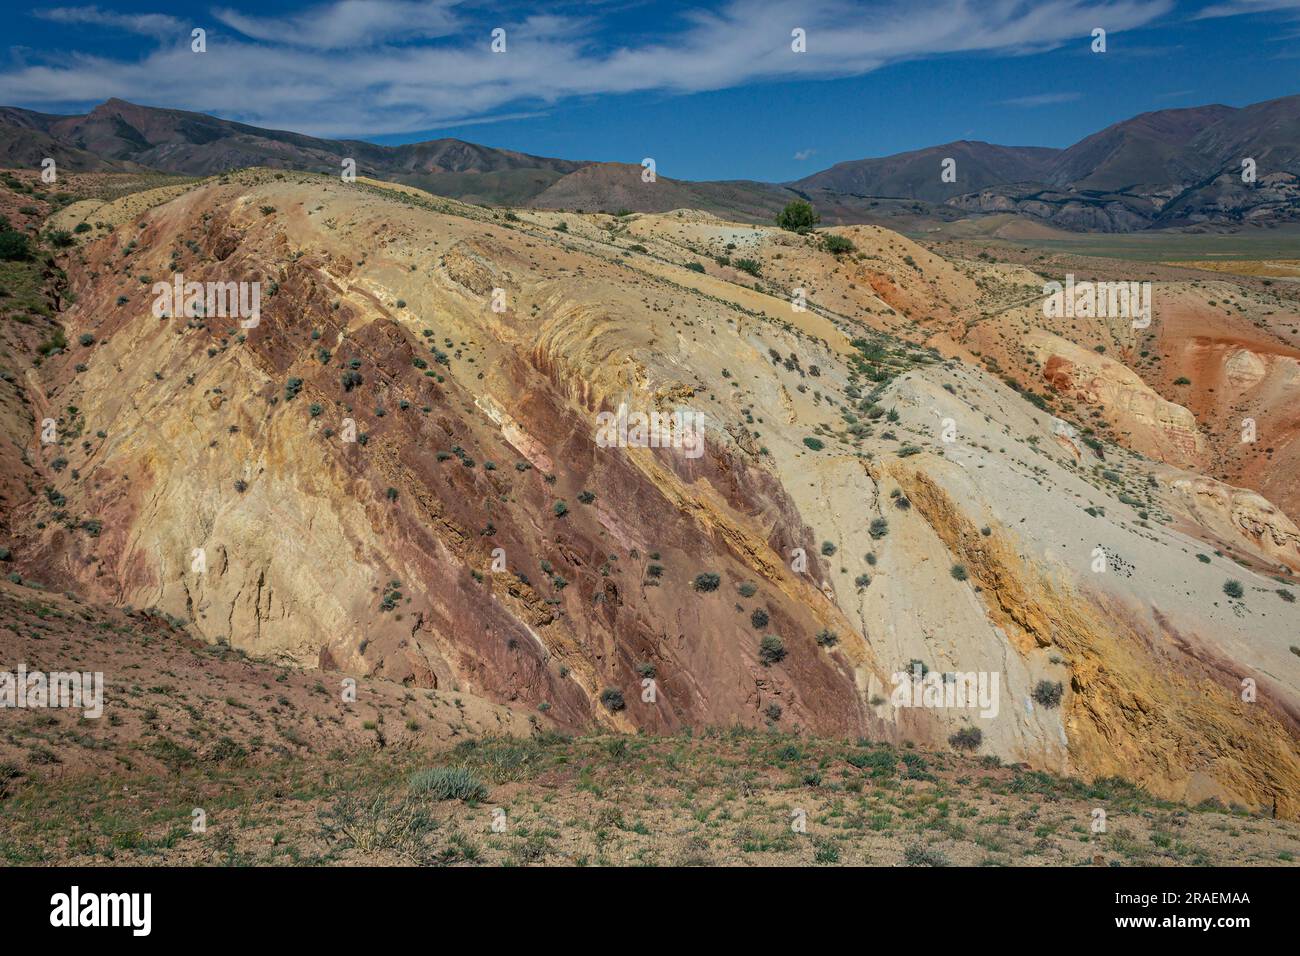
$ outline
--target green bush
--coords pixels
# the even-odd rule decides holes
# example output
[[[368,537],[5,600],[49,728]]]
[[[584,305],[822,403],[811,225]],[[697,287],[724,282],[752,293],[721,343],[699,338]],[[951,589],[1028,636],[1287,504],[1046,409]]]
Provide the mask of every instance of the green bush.
[[[0,233],[0,260],[7,261],[18,261],[27,259],[30,255],[30,247],[27,236],[16,231],[8,230]]]
[[[982,744],[982,731],[974,727],[964,727],[949,737],[949,743],[956,750],[974,751]]]
[[[622,691],[615,688],[607,688],[602,691],[600,698],[601,702],[606,708],[612,712],[620,711],[625,708],[625,700]]]
[[[717,573],[706,573],[698,574],[693,582],[694,589],[699,592],[711,592],[716,590],[720,585],[721,578]]]
[[[846,237],[828,233],[823,236],[823,245],[826,251],[836,255],[851,252],[855,249],[854,243]]]
[[[1039,680],[1032,693],[1033,699],[1041,705],[1049,709],[1053,709],[1060,705],[1063,695],[1063,684],[1059,682],[1053,682],[1046,680]]]
[[[1244,591],[1242,584],[1238,581],[1234,580],[1228,580],[1223,586],[1223,591],[1229,598],[1238,599],[1242,598]]]
[[[811,204],[803,200],[791,200],[776,217],[775,222],[780,228],[797,233],[806,233],[812,230],[821,219]]]
[[[759,655],[761,662],[766,666],[779,662],[785,658],[787,652],[783,642],[779,636],[772,634],[767,634],[760,640]]]
[[[441,801],[458,800],[467,802],[484,800],[488,795],[488,788],[467,769],[462,767],[440,767],[419,771],[412,775],[410,782],[410,788],[414,793]]]
[[[950,864],[941,851],[920,845],[909,845],[904,852],[904,861],[910,866],[944,867]]]

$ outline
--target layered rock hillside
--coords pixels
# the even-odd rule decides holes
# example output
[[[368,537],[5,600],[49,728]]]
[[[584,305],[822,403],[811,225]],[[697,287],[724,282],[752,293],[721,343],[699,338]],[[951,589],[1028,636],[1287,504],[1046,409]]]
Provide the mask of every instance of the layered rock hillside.
[[[101,605],[160,608],[206,642],[332,674],[352,674],[540,710],[559,727],[661,732],[708,725],[739,725],[942,746],[960,730],[983,753],[1081,777],[1122,775],[1165,797],[1233,802],[1295,818],[1300,812],[1300,662],[1290,571],[1300,559],[1294,524],[1268,498],[1198,472],[1214,445],[1195,401],[1169,399],[1144,374],[1103,357],[1080,331],[1031,321],[1034,307],[1016,297],[1043,279],[1029,270],[948,260],[884,228],[837,229],[855,248],[836,256],[818,235],[802,236],[689,211],[623,216],[480,208],[401,189],[307,174],[252,169],[166,193],[62,255],[64,347],[24,372],[26,498],[10,515],[14,572]],[[997,713],[895,706],[890,675],[909,670],[998,673]],[[602,446],[598,415],[623,405],[634,411],[703,413],[704,449]],[[259,322],[155,309],[155,282],[261,282]],[[1044,378],[1006,383],[1014,355]],[[1093,404],[1114,428],[1087,433]],[[44,420],[57,423],[57,441],[41,441]]]

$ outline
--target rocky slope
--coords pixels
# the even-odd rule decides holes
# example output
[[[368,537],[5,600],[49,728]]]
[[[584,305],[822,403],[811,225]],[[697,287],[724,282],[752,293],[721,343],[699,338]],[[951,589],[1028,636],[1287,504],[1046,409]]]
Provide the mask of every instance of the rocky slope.
[[[1031,343],[1005,321],[986,322],[991,291],[1005,294],[1017,323],[1016,284],[1038,278],[998,266],[978,275],[882,228],[844,229],[857,249],[836,257],[814,236],[799,236],[686,211],[626,217],[483,208],[325,176],[253,171],[210,180],[150,208],[66,256],[66,349],[26,372],[34,497],[13,510],[15,571],[104,604],[160,607],[208,642],[320,669],[540,708],[561,727],[661,731],[722,723],[943,745],[958,731],[984,753],[1083,776],[1123,774],[1164,797],[1229,800],[1295,818],[1300,781],[1293,594],[1266,575],[1294,562],[1293,530],[1264,498],[1201,492],[1183,457],[1141,454],[1089,438],[990,372],[982,342],[1029,356]],[[603,447],[597,414],[623,406],[646,412],[687,408],[705,415],[702,455],[685,448]],[[897,706],[890,675],[915,666],[936,673],[997,673],[996,712]],[[155,311],[154,282],[262,282],[260,321]],[[1143,393],[1143,385],[1092,359],[1072,402]],[[1162,441],[1187,419],[1149,397],[1119,409]],[[1045,348],[1092,347],[1086,334],[1049,327]],[[42,445],[34,423],[55,419],[59,441]]]

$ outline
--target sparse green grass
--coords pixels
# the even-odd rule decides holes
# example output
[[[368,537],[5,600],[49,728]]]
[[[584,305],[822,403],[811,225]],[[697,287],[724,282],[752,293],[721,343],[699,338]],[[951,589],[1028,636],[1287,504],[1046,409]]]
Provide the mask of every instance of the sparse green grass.
[[[971,865],[994,853],[999,861],[1078,865],[1098,853],[1113,861],[1167,863],[1235,862],[1249,834],[1212,829],[1219,821],[1234,824],[1221,807],[1192,814],[1115,778],[1089,782],[1006,766],[987,758],[734,728],[704,728],[674,736],[492,737],[466,740],[437,756],[396,752],[348,753],[232,765],[196,762],[168,775],[113,774],[66,778],[43,786],[10,774],[10,795],[0,803],[0,861],[13,865],[75,860],[122,863],[324,864],[366,861],[431,865],[671,865]],[[1300,850],[1297,827],[1257,816],[1251,828],[1285,827],[1259,859],[1289,864]],[[209,834],[192,834],[188,814],[200,801],[209,815]],[[1091,809],[1107,808],[1110,833],[1090,834]],[[491,829],[495,810],[503,812],[504,832]],[[791,827],[796,811],[802,812],[806,833]],[[492,804],[482,802],[490,780]]]

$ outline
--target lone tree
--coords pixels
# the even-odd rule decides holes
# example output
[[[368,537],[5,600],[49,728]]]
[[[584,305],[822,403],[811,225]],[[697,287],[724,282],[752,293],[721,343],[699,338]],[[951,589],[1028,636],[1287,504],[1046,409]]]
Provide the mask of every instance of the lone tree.
[[[802,234],[810,232],[821,219],[809,202],[801,200],[793,200],[787,204],[777,216],[775,221],[780,228]]]

